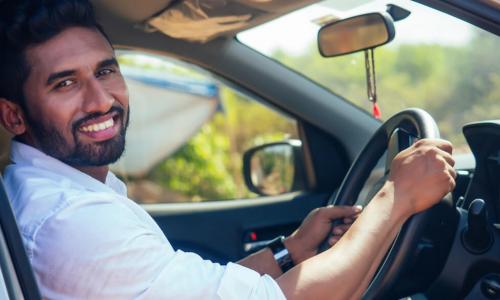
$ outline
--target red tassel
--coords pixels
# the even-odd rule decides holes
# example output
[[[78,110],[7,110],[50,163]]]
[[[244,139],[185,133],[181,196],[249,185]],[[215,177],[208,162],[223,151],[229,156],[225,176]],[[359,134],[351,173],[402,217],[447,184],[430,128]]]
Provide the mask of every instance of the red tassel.
[[[378,102],[373,102],[373,115],[376,119],[380,119],[381,117],[381,112],[379,107],[377,103]]]

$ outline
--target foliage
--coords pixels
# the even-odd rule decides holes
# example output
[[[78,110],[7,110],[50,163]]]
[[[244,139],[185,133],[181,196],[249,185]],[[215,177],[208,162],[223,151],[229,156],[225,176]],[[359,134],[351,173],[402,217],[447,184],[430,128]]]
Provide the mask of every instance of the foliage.
[[[407,107],[420,107],[430,112],[438,122],[443,137],[451,140],[460,151],[468,151],[461,133],[461,126],[467,122],[498,118],[500,114],[500,62],[496,53],[500,46],[499,39],[491,39],[479,31],[468,45],[455,47],[431,44],[388,46],[377,49],[375,53],[378,96],[384,119]],[[252,196],[245,186],[241,172],[243,154],[246,149],[259,144],[297,136],[295,123],[233,89],[220,85],[222,112],[217,113],[211,121],[203,127],[201,132],[170,158],[158,165],[148,177],[165,188],[184,194],[194,201],[202,200],[242,198]],[[294,69],[299,70],[312,79],[364,109],[371,111],[370,104],[367,100],[364,58],[363,52],[325,60],[319,54],[315,45],[311,45],[305,54],[294,56],[278,50],[272,57]],[[176,69],[179,74],[189,72]]]
[[[478,31],[467,45],[454,47],[435,44],[411,44],[383,47],[375,50],[378,99],[384,118],[388,118],[395,113],[407,107],[418,107],[429,111],[437,121],[442,137],[451,140],[460,151],[467,151],[466,143],[461,134],[461,126],[469,122],[498,118],[500,114],[500,107],[497,103],[500,97],[499,77],[500,61],[497,56],[497,50],[500,46],[500,40]],[[324,60],[314,46],[306,54],[298,56],[290,56],[281,51],[276,52],[274,58],[297,70],[362,108],[371,111],[371,106],[367,100],[364,64],[364,55],[360,53]]]
[[[217,113],[211,121],[203,127],[201,131],[175,154],[157,166],[149,176],[154,181],[159,183],[168,189],[179,192],[189,197],[194,201],[217,199],[229,199],[249,197],[252,195],[245,186],[241,171],[243,154],[246,149],[258,144],[285,139],[290,136],[297,136],[294,122],[259,104],[230,88],[221,86],[221,101],[223,105],[223,111]]]
[[[204,199],[217,199],[230,196],[235,194],[236,187],[231,175],[225,167],[229,162],[229,158],[227,154],[229,149],[229,142],[227,136],[216,130],[214,124],[208,124],[188,143],[181,148],[174,156],[161,163],[152,173],[150,177],[156,181],[161,183],[166,187],[190,197],[195,201]]]

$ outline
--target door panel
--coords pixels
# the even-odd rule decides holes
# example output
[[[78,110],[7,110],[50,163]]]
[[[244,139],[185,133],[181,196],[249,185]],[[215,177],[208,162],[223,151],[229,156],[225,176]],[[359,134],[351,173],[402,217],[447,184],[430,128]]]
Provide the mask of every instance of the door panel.
[[[249,233],[256,232],[256,241],[267,240],[282,234],[287,236],[299,225],[308,212],[315,208],[325,205],[329,194],[294,193],[276,197],[269,197],[253,199],[195,203],[142,205],[152,215],[172,244],[174,248],[197,253],[206,259],[225,264],[229,261],[237,261],[248,254],[244,249],[245,242],[249,242]]]

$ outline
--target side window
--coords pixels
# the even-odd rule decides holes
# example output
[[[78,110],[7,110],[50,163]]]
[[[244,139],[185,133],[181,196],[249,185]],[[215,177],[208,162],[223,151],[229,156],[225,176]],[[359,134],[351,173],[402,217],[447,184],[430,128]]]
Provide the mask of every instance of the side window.
[[[297,130],[295,121],[262,104],[220,80],[209,72],[198,67],[166,57],[126,50],[117,52],[118,60],[129,89],[130,99],[130,122],[124,156],[111,169],[128,184],[129,197],[141,203],[160,203],[191,202],[236,199],[255,197],[246,187],[242,172],[242,158],[245,151],[251,147],[265,143],[297,138]]]

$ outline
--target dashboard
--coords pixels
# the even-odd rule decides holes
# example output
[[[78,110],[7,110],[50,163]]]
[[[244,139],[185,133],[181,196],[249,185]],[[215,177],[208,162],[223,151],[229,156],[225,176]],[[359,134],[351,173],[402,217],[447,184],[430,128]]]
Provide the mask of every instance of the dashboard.
[[[499,223],[500,209],[500,121],[486,121],[464,125],[463,132],[475,158],[476,164],[474,175],[464,197],[464,201],[462,207],[467,208],[476,199],[481,199],[485,200],[488,217],[490,223]]]
[[[439,274],[427,293],[430,299],[500,299],[500,121],[485,121],[467,124],[463,128],[463,132],[473,154],[475,162],[475,170],[465,169],[458,165],[457,187],[453,195],[453,208],[445,219],[453,229],[449,231],[449,250],[443,266]],[[440,236],[442,240],[447,240],[447,236]]]
[[[400,274],[389,298],[399,299],[403,296],[424,292],[426,299],[500,299],[500,121],[485,121],[467,124],[462,129],[473,154],[454,155],[457,170],[456,189],[432,209],[432,215],[425,227],[424,232],[410,260],[405,272]],[[387,165],[394,153],[385,153],[371,173],[358,198],[357,204],[366,205],[383,184],[387,175]],[[409,146],[414,140],[410,139],[403,147]]]

